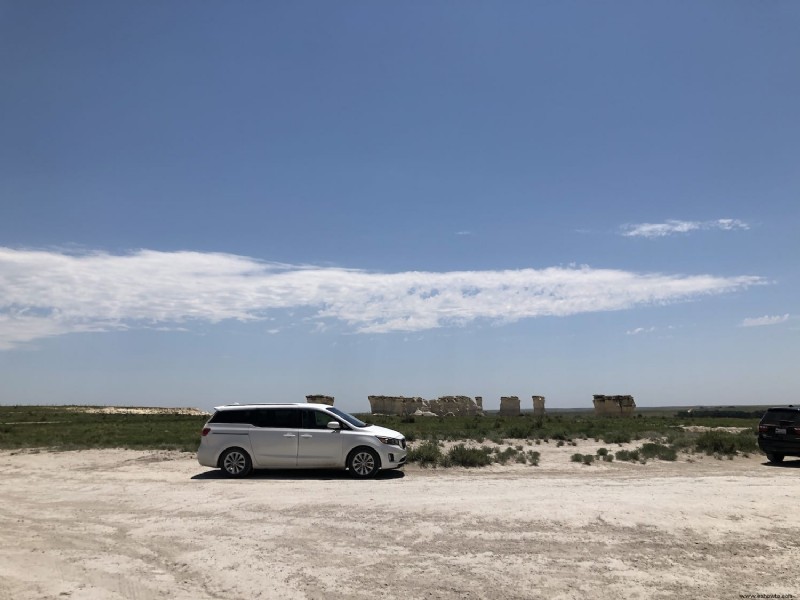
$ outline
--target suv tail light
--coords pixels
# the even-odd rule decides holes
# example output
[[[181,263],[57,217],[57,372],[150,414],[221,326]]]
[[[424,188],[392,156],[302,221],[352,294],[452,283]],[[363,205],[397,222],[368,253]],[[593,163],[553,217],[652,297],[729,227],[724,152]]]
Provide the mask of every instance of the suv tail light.
[[[796,435],[800,435],[800,427],[794,426],[796,427],[787,427],[786,429],[787,431]],[[767,433],[771,430],[769,425],[759,425],[758,428],[759,433]],[[774,426],[771,427],[774,429]]]
[[[206,427],[204,428],[203,428],[201,432],[201,436],[204,437],[210,432],[210,428]]]

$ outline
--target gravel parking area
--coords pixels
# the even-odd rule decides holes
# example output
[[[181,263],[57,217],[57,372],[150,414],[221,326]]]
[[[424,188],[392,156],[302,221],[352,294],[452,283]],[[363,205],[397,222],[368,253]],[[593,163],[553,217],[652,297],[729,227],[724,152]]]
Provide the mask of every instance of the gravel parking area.
[[[161,599],[494,598],[498,599],[739,598],[752,594],[800,595],[800,567],[796,512],[800,491],[800,461],[790,459],[780,466],[767,466],[762,456],[724,460],[700,456],[673,462],[576,464],[568,460],[573,452],[594,452],[592,444],[575,447],[541,447],[541,466],[511,465],[479,469],[419,469],[413,465],[370,481],[351,480],[345,472],[266,471],[245,480],[228,480],[196,463],[193,455],[155,451],[103,450],[68,452],[0,451],[0,599]]]

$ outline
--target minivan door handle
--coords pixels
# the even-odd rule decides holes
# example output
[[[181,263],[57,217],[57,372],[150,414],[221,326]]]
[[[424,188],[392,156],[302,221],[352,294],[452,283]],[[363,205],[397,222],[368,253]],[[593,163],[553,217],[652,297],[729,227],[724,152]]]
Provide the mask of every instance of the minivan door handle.
[[[311,434],[301,434],[300,438],[311,438],[314,436]]]
[[[287,433],[282,437],[296,437],[296,435],[291,433]]]

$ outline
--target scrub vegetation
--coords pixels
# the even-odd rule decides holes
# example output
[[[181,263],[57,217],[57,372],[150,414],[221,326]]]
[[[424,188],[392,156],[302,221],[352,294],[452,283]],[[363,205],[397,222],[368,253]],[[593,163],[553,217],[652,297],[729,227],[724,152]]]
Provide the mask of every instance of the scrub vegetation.
[[[510,446],[503,449],[497,446],[468,446],[464,443],[455,444],[447,453],[442,450],[441,443],[435,440],[428,440],[409,450],[409,462],[414,462],[424,467],[446,467],[459,466],[468,468],[486,466],[494,463],[506,465],[510,462],[538,466],[540,455],[538,451],[526,450],[521,446]]]
[[[617,461],[643,463],[653,460],[676,461],[681,453],[699,453],[728,458],[758,452],[755,431],[762,411],[725,411],[718,416],[712,411],[706,411],[699,417],[690,412],[648,415],[617,419],[576,413],[537,417],[530,415],[515,417],[486,416],[482,417],[403,417],[360,415],[365,420],[403,432],[410,441],[418,440],[410,452],[409,461],[425,466],[461,466],[472,467],[495,463],[521,462],[538,465],[539,455],[531,457],[520,444],[537,445],[553,443],[556,447],[577,446],[579,442],[590,440],[608,445],[599,449],[596,454],[572,453],[571,461],[590,466],[597,462]],[[445,441],[488,443],[495,445],[468,448],[461,443],[446,454],[439,445]],[[740,432],[731,432],[715,428],[746,428]],[[637,445],[634,449],[621,448],[631,444]],[[477,458],[481,452],[489,458]]]
[[[478,467],[494,464],[517,464],[538,465],[540,455],[533,447],[548,444],[574,446],[583,441],[601,442],[607,446],[599,449],[596,454],[573,454],[572,460],[589,466],[596,462],[665,460],[674,462],[681,453],[702,453],[719,457],[730,457],[758,452],[755,430],[760,414],[742,411],[734,416],[697,416],[692,413],[653,414],[621,419],[597,417],[583,413],[567,413],[536,417],[532,415],[505,417],[490,414],[484,417],[397,417],[362,414],[361,419],[402,432],[410,442],[409,461],[425,467]],[[43,448],[62,450],[97,448],[166,449],[194,452],[197,448],[200,430],[208,416],[200,414],[180,414],[169,409],[142,414],[121,412],[104,413],[89,407],[40,406],[0,406],[0,449]],[[714,428],[745,427],[739,434]],[[637,444],[635,449],[622,448],[622,444]]]

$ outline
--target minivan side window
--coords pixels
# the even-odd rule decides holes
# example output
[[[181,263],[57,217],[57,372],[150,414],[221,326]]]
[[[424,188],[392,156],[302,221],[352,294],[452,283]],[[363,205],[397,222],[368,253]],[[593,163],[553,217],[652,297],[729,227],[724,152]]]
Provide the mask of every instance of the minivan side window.
[[[326,429],[328,422],[337,421],[333,416],[322,411],[307,409],[303,411],[304,415],[303,429]]]
[[[293,408],[277,408],[275,409],[261,409],[257,411],[258,417],[254,424],[259,427],[265,428],[298,429],[301,427],[301,411]]]

